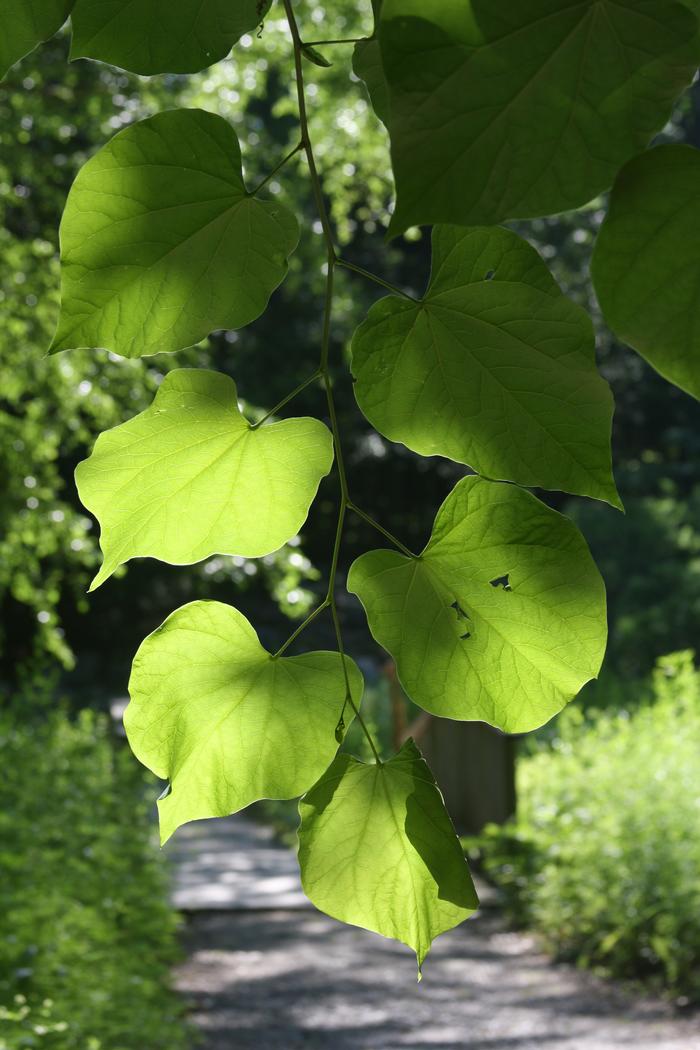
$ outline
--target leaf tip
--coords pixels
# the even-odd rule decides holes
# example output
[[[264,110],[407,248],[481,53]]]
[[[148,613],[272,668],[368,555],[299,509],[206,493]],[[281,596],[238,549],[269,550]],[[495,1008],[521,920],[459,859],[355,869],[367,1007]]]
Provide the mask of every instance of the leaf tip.
[[[105,579],[100,577],[102,577],[102,570],[93,578],[90,584],[86,593],[90,594],[97,590]]]
[[[105,561],[104,561],[98,572],[92,581],[88,589],[88,593],[91,593],[98,589],[113,573],[117,565],[111,565]]]
[[[616,487],[613,488],[609,502],[612,507],[624,514],[626,514],[625,506]]]
[[[159,835],[161,849],[165,846],[180,825],[171,818],[166,807],[168,798],[171,793],[171,788],[169,783],[157,800],[157,805],[159,821]]]
[[[423,950],[419,948],[420,949],[415,949],[417,969],[416,983],[419,984],[423,981],[423,964],[428,953],[428,949]]]

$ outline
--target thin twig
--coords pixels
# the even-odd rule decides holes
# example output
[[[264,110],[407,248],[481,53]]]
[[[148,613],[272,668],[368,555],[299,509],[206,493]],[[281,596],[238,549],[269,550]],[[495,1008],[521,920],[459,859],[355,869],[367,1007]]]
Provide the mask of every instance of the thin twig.
[[[304,41],[302,46],[311,47],[342,44],[354,44],[362,42],[368,39],[367,37],[359,37],[355,38],[343,38],[324,40]]]
[[[251,425],[252,430],[256,429],[277,413],[315,381],[320,378],[322,373],[320,369],[316,369],[316,371],[307,379],[300,384],[290,393],[284,397],[281,401],[265,414],[262,418]]]
[[[279,649],[273,654],[273,658],[280,657],[291,645],[302,632],[330,605],[330,600],[327,594],[323,602],[305,618],[305,619],[295,630]]]
[[[338,257],[337,265],[356,273],[398,295],[415,303],[419,303],[422,301],[368,270],[344,259]]]
[[[346,702],[350,704],[364,732],[377,763],[382,763],[371,735],[352,696],[345,652],[336,598],[336,578],[346,512],[350,502],[332,382],[328,367],[333,299],[334,277],[337,258],[332,230],[310,138],[304,86],[303,60],[302,56],[303,46],[296,21],[291,0],[282,0],[293,41],[297,94],[302,142],[308,162],[312,190],[322,228],[327,251],[327,266],[323,329],[319,368],[325,388],[333,438],[340,489],[340,504],[330,572],[327,600],[330,607],[345,680]]]
[[[303,142],[300,141],[277,165],[252,191],[249,191],[249,196],[254,196],[266,185],[271,181],[274,177],[295,155],[303,149]]]
[[[355,505],[354,503],[350,502],[347,507],[373,528],[380,533],[402,552],[403,554],[412,559],[416,559],[416,555],[392,534],[368,514]]]

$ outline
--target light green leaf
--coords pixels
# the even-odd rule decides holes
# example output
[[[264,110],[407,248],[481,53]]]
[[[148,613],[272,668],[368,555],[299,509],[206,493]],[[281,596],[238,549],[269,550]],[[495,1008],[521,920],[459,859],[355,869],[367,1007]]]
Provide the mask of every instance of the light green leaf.
[[[273,657],[260,643],[254,628],[238,610],[218,602],[196,601],[177,610],[142,643],[135,657],[129,685],[131,700],[123,717],[129,742],[137,758],[160,777],[169,780],[170,789],[158,802],[162,842],[166,841],[178,827],[191,820],[233,814],[260,798],[291,799],[307,791],[334,758],[338,747],[334,733],[342,713],[347,725],[353,720],[352,706],[345,706],[346,688],[341,656],[336,652],[314,652],[292,657]],[[346,663],[354,703],[360,705],[363,678],[352,659]]]
[[[612,192],[608,215],[599,233],[592,263],[593,282],[606,320],[616,335],[636,349],[661,375],[694,396],[700,398],[700,218],[700,151],[685,145],[664,145],[646,152],[629,163],[619,175]]]
[[[367,765],[346,754],[340,754],[319,781],[300,802],[299,858],[304,891],[317,908],[337,919],[401,941],[416,951],[419,969],[435,937],[459,924],[477,909],[478,902],[466,861],[432,774],[411,739],[392,759],[380,765]]]
[[[413,225],[444,222],[468,225],[550,214],[582,205],[611,184],[620,165],[644,147],[669,117],[675,100],[694,75],[698,59],[697,20],[687,7],[673,0],[517,0],[385,0],[379,33],[384,71],[390,87],[390,128],[398,201],[389,232],[396,234]]]
[[[135,73],[150,75],[164,73],[195,73],[224,58],[241,36],[261,23],[270,6],[270,0],[125,0],[77,0],[72,20],[73,32],[71,59],[85,57],[103,61]]]
[[[457,719],[485,721],[510,734],[536,729],[559,711],[600,668],[607,642],[605,588],[583,538],[572,522],[516,487],[468,477],[459,482],[438,511],[430,541],[420,556],[412,559],[388,550],[369,551],[352,564],[347,587],[362,600],[373,637],[395,658],[398,675],[410,699],[430,712]]]
[[[610,440],[613,402],[609,388],[596,369],[593,326],[586,312],[563,296],[537,252],[513,233],[501,228],[438,227],[433,231],[433,273],[426,296],[419,304],[392,295],[376,303],[352,340],[352,361],[357,401],[365,416],[382,434],[423,455],[441,455],[466,464],[487,477],[592,496],[620,506],[612,475]]]
[[[4,77],[10,67],[37,47],[39,43],[52,37],[61,27],[70,13],[74,0],[3,0],[0,18],[0,80]]]
[[[122,564],[135,557],[154,557],[173,564],[191,564],[216,553],[256,558],[275,551],[296,534],[304,522],[321,480],[330,470],[333,459],[332,436],[323,423],[313,418],[289,419],[255,428],[244,418],[238,407],[235,382],[225,375],[193,368],[171,371],[164,380],[151,407],[129,421],[100,435],[91,456],[76,468],[76,482],[82,503],[99,519],[104,562],[90,589],[95,589]]]
[[[298,242],[298,226],[293,214],[277,202],[260,200],[247,192],[242,179],[240,148],[232,128],[221,117],[199,110],[178,110],[161,113],[121,131],[81,169],[71,190],[61,224],[62,303],[58,328],[50,350],[104,347],[128,358],[173,351],[196,343],[215,329],[241,328],[263,313],[270,295],[287,273],[287,259]]]

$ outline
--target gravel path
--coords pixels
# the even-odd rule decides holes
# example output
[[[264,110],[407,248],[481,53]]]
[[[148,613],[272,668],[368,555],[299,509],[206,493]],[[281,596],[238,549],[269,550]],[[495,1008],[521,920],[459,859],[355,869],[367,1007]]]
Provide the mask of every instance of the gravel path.
[[[191,1005],[191,1018],[202,1034],[201,1050],[476,1050],[700,1050],[700,1018],[678,1018],[665,1004],[629,997],[616,987],[567,967],[552,965],[529,937],[509,932],[491,907],[461,927],[438,938],[425,964],[423,982],[417,985],[414,959],[408,949],[372,934],[341,925],[308,908],[296,887],[288,853],[270,841],[267,831],[235,817],[227,821],[199,823],[180,841],[174,854],[176,882],[173,897],[188,912],[184,940],[187,960],[177,969],[176,984]],[[269,900],[255,881],[255,864],[261,863],[262,885],[268,888]],[[285,909],[273,906],[280,890]],[[276,873],[274,855],[283,867]]]

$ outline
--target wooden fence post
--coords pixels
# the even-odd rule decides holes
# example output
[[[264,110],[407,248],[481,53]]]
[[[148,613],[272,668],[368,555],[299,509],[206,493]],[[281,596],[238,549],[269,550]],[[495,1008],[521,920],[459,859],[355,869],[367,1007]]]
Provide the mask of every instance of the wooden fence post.
[[[515,737],[505,735],[482,722],[462,722],[436,718],[423,711],[411,724],[407,724],[405,698],[392,661],[383,668],[388,681],[392,716],[394,746],[397,750],[408,736],[413,737],[423,753],[443,793],[447,807],[458,831],[465,834],[478,834],[488,822],[503,823],[514,814],[516,805],[515,766],[517,741]]]
[[[458,831],[467,834],[478,834],[488,822],[503,823],[514,814],[516,805],[515,772],[516,739],[505,735],[482,722],[460,722],[432,717],[419,745],[441,788],[448,809]]]

